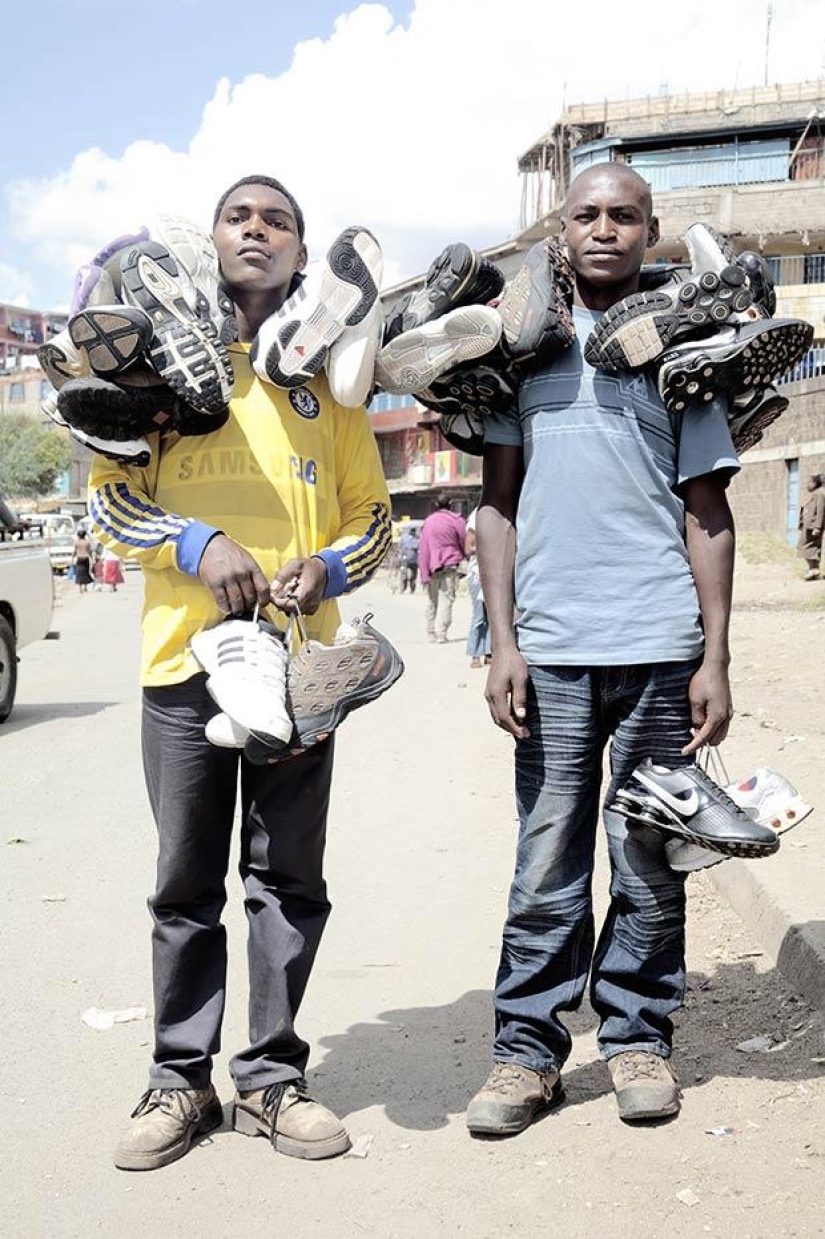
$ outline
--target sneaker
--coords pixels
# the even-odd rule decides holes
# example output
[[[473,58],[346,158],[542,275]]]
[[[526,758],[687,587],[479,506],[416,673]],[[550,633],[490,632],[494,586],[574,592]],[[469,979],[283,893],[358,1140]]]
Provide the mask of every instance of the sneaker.
[[[761,441],[765,429],[781,416],[789,406],[789,400],[778,392],[775,387],[769,386],[762,389],[735,396],[731,404],[728,419],[730,432],[734,448],[739,455]]]
[[[778,377],[789,372],[807,352],[813,338],[814,327],[805,321],[792,319],[782,320],[770,319],[738,323],[702,340],[684,342],[663,353],[658,378],[659,393],[669,411],[684,412],[691,403],[708,403],[724,394],[737,394],[765,388]]]
[[[670,868],[677,872],[694,872],[723,863],[728,857],[679,837],[671,836],[665,839],[665,853],[667,862]]]
[[[195,634],[191,641],[192,652],[208,676],[207,689],[221,710],[232,720],[257,738],[270,753],[280,751],[290,739],[294,725],[286,710],[286,677],[288,657],[284,635],[272,625],[260,621],[229,619],[213,628]]]
[[[536,1072],[514,1063],[494,1062],[490,1075],[481,1090],[472,1099],[466,1111],[466,1124],[469,1131],[474,1134],[505,1136],[518,1133],[526,1129],[538,1114],[560,1103],[564,1097],[560,1074],[556,1071]]]
[[[154,1089],[146,1092],[131,1115],[132,1121],[116,1147],[113,1160],[116,1167],[126,1170],[149,1170],[159,1168],[179,1159],[188,1152],[195,1137],[208,1134],[221,1126],[224,1112],[212,1085],[205,1089]]]
[[[507,288],[497,308],[503,323],[503,342],[510,357],[520,362],[529,358],[538,361],[549,361],[572,344],[575,333],[572,315],[573,277],[563,250],[557,241],[549,237],[534,245],[527,253],[522,266]]]
[[[148,352],[151,364],[173,391],[194,408],[206,414],[221,413],[232,395],[233,375],[231,362],[225,346],[219,339],[217,327],[207,312],[207,300],[196,287],[182,263],[178,262],[167,247],[157,242],[145,242],[127,249],[121,260],[124,301],[146,311],[152,323],[153,333]]]
[[[218,747],[242,750],[250,734],[249,729],[234,721],[227,713],[221,712],[213,716],[205,725],[205,735],[208,742]]]
[[[617,792],[611,808],[622,813],[631,821],[677,835],[725,856],[761,857],[775,853],[780,844],[775,832],[754,821],[696,764],[674,769],[654,764],[648,757],[637,767],[628,786]]]
[[[619,1117],[626,1122],[658,1119],[677,1114],[680,1108],[680,1094],[677,1080],[668,1060],[659,1055],[641,1051],[625,1051],[612,1056],[607,1062],[618,1105]]]
[[[331,345],[340,338],[346,328],[361,324],[377,301],[383,261],[380,247],[373,234],[364,228],[352,227],[343,231],[330,248],[325,258],[284,303],[261,327],[250,351],[253,368],[261,379],[283,388],[301,386],[317,375],[325,362]]]
[[[485,440],[483,418],[474,412],[460,412],[456,413],[442,413],[438,424],[441,434],[455,448],[469,455],[483,456]]]
[[[376,359],[375,378],[384,391],[396,394],[411,394],[430,387],[434,381],[463,362],[474,360],[491,352],[500,341],[503,323],[496,310],[485,306],[470,306],[453,310],[440,318],[397,336],[382,348]]]
[[[612,306],[594,328],[585,345],[584,354],[590,364],[611,373],[638,369],[660,357],[667,348],[685,338],[728,321],[733,314],[745,311],[754,301],[744,270],[736,262],[730,246],[710,228],[696,224],[687,229],[686,238],[691,259],[691,278],[682,281],[677,275],[672,282],[655,290],[633,294]]]
[[[247,1092],[236,1092],[233,1109],[233,1129],[247,1136],[267,1136],[275,1150],[288,1156],[311,1160],[325,1159],[345,1153],[350,1147],[350,1139],[342,1122],[328,1109],[310,1097],[305,1079],[278,1082],[264,1089]]]
[[[130,247],[151,240],[149,232],[144,226],[138,233],[121,235],[105,245],[89,262],[78,269],[70,305],[70,317],[74,317],[89,305],[98,304],[114,304],[121,301],[122,285],[120,263],[123,252]]]
[[[76,349],[84,351],[88,359],[88,366],[96,374],[104,378],[116,376],[133,364],[148,348],[153,335],[152,323],[143,310],[130,306],[117,305],[89,306],[71,319],[68,328],[70,337]]]
[[[92,451],[116,462],[139,468],[146,468],[151,460],[151,449],[147,440],[142,436],[134,439],[124,440],[107,439],[100,436],[87,433],[70,426],[69,431],[75,441]]]
[[[58,389],[71,379],[86,377],[90,372],[90,365],[84,352],[75,346],[68,329],[64,329],[48,342],[37,349],[37,358],[42,369],[53,388]]]
[[[504,276],[498,268],[465,243],[459,242],[446,247],[429,267],[423,286],[408,294],[389,318],[385,326],[383,341],[385,345],[397,337],[441,317],[453,309],[468,305],[485,305],[499,295],[504,286]]]
[[[734,260],[745,272],[753,298],[753,303],[767,319],[773,317],[776,311],[777,302],[772,271],[767,261],[760,255],[752,251],[741,251]]]
[[[501,349],[497,347],[479,363],[466,363],[451,370],[426,388],[415,393],[416,400],[441,414],[462,414],[486,417],[510,408],[517,397],[518,381]]]
[[[749,778],[729,785],[725,790],[735,802],[758,822],[780,834],[795,827],[813,811],[812,806],[803,800],[794,786],[777,771],[770,767],[758,767]]]
[[[346,408],[357,408],[367,404],[374,386],[375,361],[381,342],[383,327],[381,301],[377,300],[360,324],[345,328],[340,337],[330,346],[325,365],[331,394],[336,402]]]
[[[287,680],[287,700],[294,724],[293,745],[307,748],[324,739],[339,726],[352,711],[379,697],[399,679],[404,670],[403,660],[389,641],[370,624],[371,614],[339,626],[333,645],[328,646],[308,639],[290,659]],[[258,765],[267,759],[253,735],[247,743],[244,752],[250,761]]]
[[[196,299],[194,308],[200,317],[209,319],[217,328],[219,340],[225,345],[237,341],[237,325],[234,306],[230,297],[220,282],[220,272],[218,256],[211,236],[187,219],[176,215],[160,214],[151,224],[151,237],[165,246],[189,276],[195,291]]]
[[[178,399],[167,387],[125,389],[101,378],[91,376],[81,379],[73,379],[66,382],[57,393],[57,409],[67,425],[82,432],[117,442],[132,440],[165,427],[171,420]]]

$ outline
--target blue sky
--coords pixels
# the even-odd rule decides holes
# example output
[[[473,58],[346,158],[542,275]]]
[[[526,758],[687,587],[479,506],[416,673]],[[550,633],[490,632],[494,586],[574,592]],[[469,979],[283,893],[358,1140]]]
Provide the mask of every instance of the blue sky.
[[[310,254],[318,257],[341,228],[359,222],[372,228],[384,247],[384,286],[422,271],[446,243],[460,238],[480,247],[500,243],[518,232],[523,194],[515,160],[556,121],[563,104],[687,90],[728,90],[762,82],[765,69],[765,0],[681,0],[678,5],[654,5],[648,0],[591,0],[587,10],[543,0],[272,0],[267,5],[198,0],[9,0],[4,6],[0,105],[4,122],[0,183],[0,298],[47,309],[68,303],[74,270],[104,243],[168,211],[209,226],[211,205],[230,181],[248,172],[267,171],[288,183],[306,211]],[[825,68],[825,7],[820,0],[773,0],[769,77],[772,83],[819,77]]]

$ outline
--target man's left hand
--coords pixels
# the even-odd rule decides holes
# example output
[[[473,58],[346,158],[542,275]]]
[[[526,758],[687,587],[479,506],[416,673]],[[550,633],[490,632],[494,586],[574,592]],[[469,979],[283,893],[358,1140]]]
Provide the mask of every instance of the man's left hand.
[[[315,614],[323,598],[327,582],[327,569],[323,560],[317,557],[294,558],[280,569],[271,586],[271,602],[279,609],[287,613],[294,613],[297,606],[303,614],[310,615]]]
[[[682,750],[683,756],[691,755],[705,745],[717,746],[726,738],[734,711],[732,702],[728,670],[724,664],[703,662],[692,678],[689,687],[689,697],[694,737]]]

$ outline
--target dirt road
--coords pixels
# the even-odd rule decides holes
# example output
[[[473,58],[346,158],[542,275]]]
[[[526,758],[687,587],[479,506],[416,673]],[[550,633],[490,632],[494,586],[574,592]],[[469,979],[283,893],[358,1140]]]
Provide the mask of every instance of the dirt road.
[[[516,835],[509,744],[489,723],[481,697],[483,672],[470,672],[461,641],[469,609],[461,599],[451,644],[436,648],[423,642],[422,598],[395,597],[379,582],[346,603],[347,614],[370,608],[403,651],[408,673],[386,698],[349,719],[340,732],[327,870],[334,909],[300,1021],[314,1048],[310,1081],[318,1096],[346,1116],[353,1139],[372,1137],[368,1155],[322,1164],[296,1162],[223,1128],[178,1164],[147,1175],[124,1174],[111,1166],[111,1145],[143,1089],[151,1029],[148,1019],[97,1032],[80,1022],[84,1010],[151,1006],[146,897],[152,885],[154,837],[139,766],[137,669],[138,573],[115,595],[68,595],[56,618],[64,638],[24,652],[18,710],[0,733],[2,833],[0,837],[5,1047],[1,1068],[0,1188],[6,1233],[27,1237],[164,1234],[175,1239],[216,1239],[246,1233],[322,1239],[554,1234],[623,1237],[729,1235],[753,1239],[821,1235],[823,1210],[822,1048],[815,1017],[784,983],[705,877],[690,879],[689,1002],[679,1019],[676,1062],[684,1089],[684,1108],[677,1122],[637,1131],[618,1123],[605,1067],[597,1060],[592,1012],[573,1015],[574,1052],[565,1074],[568,1103],[518,1138],[502,1143],[472,1141],[463,1126],[463,1108],[487,1072],[491,1029],[490,995]],[[232,1098],[225,1060],[244,1041],[246,969],[240,883],[233,869],[229,885],[230,982],[223,1052],[215,1078],[223,1102]],[[744,661],[770,660],[783,622],[765,611],[757,627],[737,624]],[[745,1054],[736,1045],[765,1034],[772,1050]],[[603,909],[606,877],[602,858],[596,889]]]

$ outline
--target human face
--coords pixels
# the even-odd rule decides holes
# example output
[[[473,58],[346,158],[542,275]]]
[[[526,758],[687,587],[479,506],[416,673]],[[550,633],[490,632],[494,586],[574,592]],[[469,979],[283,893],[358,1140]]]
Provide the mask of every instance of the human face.
[[[251,184],[241,186],[231,194],[224,204],[213,234],[223,279],[230,294],[269,293],[282,301],[296,272],[304,269],[307,259],[306,249],[300,239],[293,209],[283,194],[267,186]]]
[[[617,165],[580,175],[571,188],[563,227],[570,262],[575,274],[579,293],[589,289],[603,295],[615,293],[615,300],[638,287],[638,277],[646,248],[658,240],[658,220],[650,215],[644,187]]]

